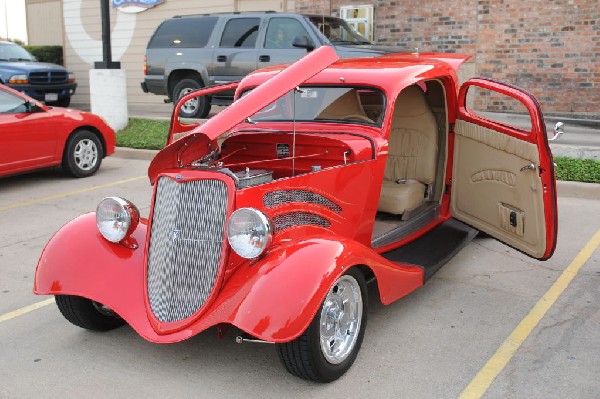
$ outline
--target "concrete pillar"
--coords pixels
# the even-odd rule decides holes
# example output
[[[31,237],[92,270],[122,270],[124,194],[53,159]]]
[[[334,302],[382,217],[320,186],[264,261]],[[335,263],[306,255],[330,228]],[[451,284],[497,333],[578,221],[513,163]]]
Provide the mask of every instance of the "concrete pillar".
[[[116,131],[121,130],[127,126],[128,120],[127,94],[126,81],[126,71],[121,69],[93,69],[89,71],[90,83],[90,93],[91,111],[96,114],[104,118],[111,127]]]

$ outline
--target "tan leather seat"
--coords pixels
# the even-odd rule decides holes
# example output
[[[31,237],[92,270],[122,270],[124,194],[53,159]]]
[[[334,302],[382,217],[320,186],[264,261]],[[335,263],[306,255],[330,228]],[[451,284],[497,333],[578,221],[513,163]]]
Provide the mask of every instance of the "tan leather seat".
[[[370,123],[374,123],[366,114],[362,106],[358,93],[354,90],[350,90],[336,99],[317,115],[316,119],[352,120],[357,120]]]
[[[415,208],[424,202],[426,186],[431,184],[435,181],[438,151],[438,132],[436,120],[426,101],[423,91],[417,86],[410,86],[402,91],[396,100],[390,136],[388,142],[388,155],[378,210],[394,214],[403,214],[406,210]]]

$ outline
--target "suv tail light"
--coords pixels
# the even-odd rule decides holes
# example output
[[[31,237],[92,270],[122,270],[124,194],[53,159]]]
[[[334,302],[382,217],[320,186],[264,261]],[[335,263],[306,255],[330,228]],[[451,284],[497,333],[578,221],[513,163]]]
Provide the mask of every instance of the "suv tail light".
[[[144,59],[143,68],[143,72],[144,76],[147,75],[147,57],[145,54]]]

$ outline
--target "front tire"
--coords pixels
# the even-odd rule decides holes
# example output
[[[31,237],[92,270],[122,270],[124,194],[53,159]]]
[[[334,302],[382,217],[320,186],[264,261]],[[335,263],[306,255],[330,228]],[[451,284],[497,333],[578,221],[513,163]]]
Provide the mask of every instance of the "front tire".
[[[185,118],[204,118],[208,115],[210,108],[210,102],[207,96],[201,96],[188,101],[181,107],[180,114],[179,116]],[[176,84],[173,90],[172,97],[174,104],[175,104],[184,96],[194,91],[204,87],[201,83],[194,79],[189,78],[183,79]]]
[[[291,374],[304,379],[322,382],[330,382],[339,378],[351,367],[360,349],[366,328],[368,302],[365,278],[358,269],[354,268],[349,270],[334,283],[313,320],[305,332],[293,341],[277,345],[278,355],[284,366]]]
[[[85,329],[97,331],[108,331],[121,326],[125,323],[124,320],[115,315],[109,309],[98,303],[83,297],[67,295],[56,295],[55,298],[57,306],[62,314],[68,321],[77,326]]]
[[[64,149],[62,165],[66,173],[75,177],[87,177],[93,175],[99,168],[101,164],[103,156],[103,148],[99,139],[95,134],[88,130],[83,129],[77,131],[71,135]]]

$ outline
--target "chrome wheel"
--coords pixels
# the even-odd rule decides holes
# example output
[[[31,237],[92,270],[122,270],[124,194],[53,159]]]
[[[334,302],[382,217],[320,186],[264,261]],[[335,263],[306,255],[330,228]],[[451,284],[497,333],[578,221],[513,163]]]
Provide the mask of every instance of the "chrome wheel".
[[[329,363],[334,364],[338,364],[342,362],[351,354],[356,343],[361,329],[361,324],[363,308],[361,289],[355,278],[349,275],[344,275],[336,282],[329,292],[324,302],[320,316],[320,343],[322,354]]]
[[[89,139],[84,139],[79,141],[76,145],[74,152],[74,160],[76,164],[81,170],[86,171],[92,170],[96,165],[98,158],[98,149],[95,142]]]

